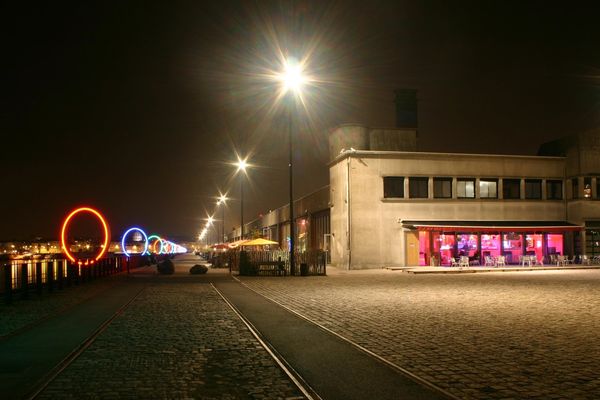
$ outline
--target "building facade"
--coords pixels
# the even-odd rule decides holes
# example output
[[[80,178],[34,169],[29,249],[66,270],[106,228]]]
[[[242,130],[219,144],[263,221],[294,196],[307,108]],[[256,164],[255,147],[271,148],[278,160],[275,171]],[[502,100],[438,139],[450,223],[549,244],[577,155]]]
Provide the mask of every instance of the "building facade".
[[[600,226],[600,131],[583,133],[572,139],[540,147],[540,156],[432,153],[416,152],[416,130],[399,129],[391,130],[372,129],[359,125],[343,125],[331,132],[330,148],[334,156],[330,164],[331,261],[334,265],[347,269],[380,268],[386,266],[449,265],[455,257],[468,256],[470,260],[483,264],[486,256],[503,256],[508,263],[519,263],[522,256],[534,256],[547,262],[557,255],[600,254],[598,230]],[[381,131],[386,132],[382,141]]]

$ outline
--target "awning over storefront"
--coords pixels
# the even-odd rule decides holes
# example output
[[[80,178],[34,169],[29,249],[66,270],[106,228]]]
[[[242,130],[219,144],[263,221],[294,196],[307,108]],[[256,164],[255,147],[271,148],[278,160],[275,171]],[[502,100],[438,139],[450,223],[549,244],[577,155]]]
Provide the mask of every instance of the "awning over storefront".
[[[401,220],[402,228],[413,230],[459,232],[551,232],[582,231],[584,227],[564,221],[477,221],[455,220]]]

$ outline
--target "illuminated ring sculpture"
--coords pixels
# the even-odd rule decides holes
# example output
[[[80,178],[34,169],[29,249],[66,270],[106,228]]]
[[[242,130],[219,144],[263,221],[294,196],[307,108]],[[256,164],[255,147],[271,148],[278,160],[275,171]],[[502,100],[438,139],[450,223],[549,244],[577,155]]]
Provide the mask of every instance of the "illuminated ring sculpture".
[[[154,234],[149,236],[148,235],[149,250],[156,254],[162,254],[164,245],[163,246],[163,241],[158,235]],[[157,252],[156,247],[157,243],[160,243],[160,248]],[[156,239],[152,245],[149,244],[152,239]]]
[[[161,253],[158,254],[168,254],[167,247],[169,244],[170,243],[166,240],[161,238]]]
[[[173,243],[169,241],[165,241],[166,245],[165,247],[168,246],[168,250],[166,247],[164,251],[167,254],[172,254],[173,252]]]
[[[74,263],[87,265],[90,263],[92,264],[101,258],[107,250],[110,238],[108,225],[104,217],[96,210],[89,207],[81,207],[72,211],[66,218],[63,223],[61,231],[61,246],[63,251],[70,261]],[[77,259],[69,250],[66,241],[66,234],[69,223],[75,215],[82,212],[89,212],[98,218],[102,225],[104,233],[104,240],[100,251],[92,260],[86,259],[84,263],[81,259]]]
[[[121,243],[123,252],[127,257],[131,257],[130,256],[126,249],[125,240],[127,236],[130,232],[137,231],[141,233],[144,238],[144,249],[141,253],[141,255],[143,255],[147,252],[148,248],[148,239],[146,234],[141,228],[135,227],[133,227],[129,229],[123,234]]]

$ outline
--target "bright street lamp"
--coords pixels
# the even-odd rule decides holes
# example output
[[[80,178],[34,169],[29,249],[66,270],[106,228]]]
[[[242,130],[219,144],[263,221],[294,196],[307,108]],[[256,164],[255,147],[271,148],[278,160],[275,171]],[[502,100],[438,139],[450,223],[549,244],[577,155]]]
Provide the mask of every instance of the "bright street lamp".
[[[225,205],[227,198],[224,194],[221,194],[217,202],[217,206],[222,206],[222,231],[221,238],[222,242],[225,242],[224,227],[225,229]]]

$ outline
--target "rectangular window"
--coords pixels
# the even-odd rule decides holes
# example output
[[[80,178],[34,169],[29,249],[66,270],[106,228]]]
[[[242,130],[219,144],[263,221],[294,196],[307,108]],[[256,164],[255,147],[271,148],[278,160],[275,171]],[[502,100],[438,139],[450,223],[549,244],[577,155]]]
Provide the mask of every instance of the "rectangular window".
[[[503,199],[520,199],[520,183],[521,183],[520,179],[503,179]]]
[[[434,198],[452,198],[452,178],[434,178],[433,181]]]
[[[541,180],[539,179],[526,179],[525,182],[525,198],[528,199],[540,199],[542,198],[541,193]]]
[[[592,197],[592,181],[591,177],[585,177],[584,180],[584,198],[589,199]]]
[[[391,177],[383,177],[384,185],[384,198],[404,198],[404,177],[395,177],[389,176]]]
[[[549,200],[560,200],[563,198],[562,191],[562,181],[560,180],[547,180],[546,183],[546,198]]]
[[[457,181],[457,198],[475,198],[475,178],[458,178]]]
[[[497,192],[498,179],[484,179],[483,178],[479,180],[480,198],[498,198]]]
[[[579,198],[580,197],[579,192],[579,181],[577,177],[573,178],[572,179],[572,198],[575,199]]]
[[[424,177],[409,177],[409,198],[428,198],[428,178]]]

